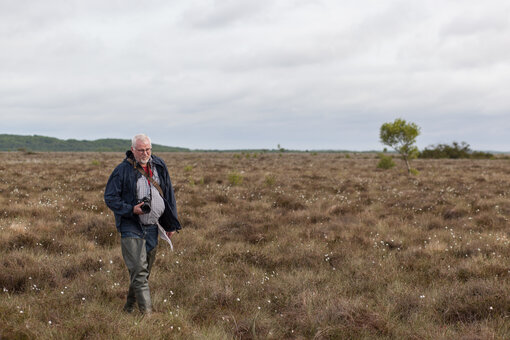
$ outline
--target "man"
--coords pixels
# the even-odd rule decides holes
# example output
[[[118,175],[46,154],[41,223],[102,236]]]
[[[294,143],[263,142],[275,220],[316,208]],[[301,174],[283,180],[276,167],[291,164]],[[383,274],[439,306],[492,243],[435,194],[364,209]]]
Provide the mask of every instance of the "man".
[[[116,226],[121,235],[121,244],[122,254],[130,276],[130,284],[124,311],[133,312],[136,302],[141,313],[152,313],[152,306],[148,281],[151,269],[155,259],[158,236],[158,223],[163,227],[169,239],[181,226],[177,218],[176,204],[173,190],[167,167],[162,159],[151,154],[151,141],[149,137],[143,134],[133,136],[131,150],[126,152],[126,158],[114,170],[110,176],[105,189],[104,198],[107,205],[114,213]]]

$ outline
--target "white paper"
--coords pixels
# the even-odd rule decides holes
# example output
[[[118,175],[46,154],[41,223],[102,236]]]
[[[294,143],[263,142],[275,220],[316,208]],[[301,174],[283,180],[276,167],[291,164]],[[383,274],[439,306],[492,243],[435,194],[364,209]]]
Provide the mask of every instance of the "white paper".
[[[162,226],[158,223],[158,233],[161,239],[162,239],[167,242],[170,246],[172,251],[173,251],[173,245],[170,239],[167,235],[166,232]]]

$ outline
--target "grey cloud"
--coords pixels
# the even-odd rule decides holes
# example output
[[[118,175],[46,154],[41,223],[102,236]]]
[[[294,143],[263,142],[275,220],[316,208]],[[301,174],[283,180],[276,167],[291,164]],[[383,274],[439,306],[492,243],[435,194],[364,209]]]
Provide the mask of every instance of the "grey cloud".
[[[510,12],[510,5],[507,5],[506,9],[497,8],[497,10],[492,9],[491,6],[487,6],[488,9],[482,10],[483,12],[457,14],[452,20],[442,26],[439,32],[441,36],[450,37],[467,36],[485,34],[498,34],[498,32],[505,31],[510,28],[510,20],[509,16]],[[486,19],[490,17],[490,21]]]
[[[504,118],[510,106],[510,93],[506,86],[510,72],[509,28],[504,16],[509,6],[502,2],[490,1],[490,9],[472,17],[463,13],[476,13],[481,5],[475,1],[388,2],[363,1],[359,3],[330,1],[196,1],[65,2],[2,2],[0,14],[0,43],[7,52],[0,55],[0,109],[3,132],[47,133],[65,138],[124,137],[143,131],[154,134],[160,143],[192,147],[273,147],[278,143],[290,148],[383,148],[378,141],[378,126],[399,116],[417,123],[424,128],[419,145],[463,139],[475,147],[482,145],[504,147],[506,135],[501,126],[510,127]],[[489,132],[485,135],[475,132],[481,121]]]
[[[187,10],[183,14],[182,19],[185,23],[197,28],[204,29],[225,28],[245,20],[256,15],[266,8],[271,6],[272,2],[263,0],[238,1],[234,0],[214,0],[207,2],[200,2],[199,6],[194,7]]]

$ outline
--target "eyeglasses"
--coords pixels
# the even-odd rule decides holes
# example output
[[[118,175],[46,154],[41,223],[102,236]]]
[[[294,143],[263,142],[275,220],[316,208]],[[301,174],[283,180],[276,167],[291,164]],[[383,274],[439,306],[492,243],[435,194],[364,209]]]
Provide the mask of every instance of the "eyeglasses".
[[[152,149],[153,148],[148,148],[146,149],[134,149],[137,151],[141,153],[150,153]]]

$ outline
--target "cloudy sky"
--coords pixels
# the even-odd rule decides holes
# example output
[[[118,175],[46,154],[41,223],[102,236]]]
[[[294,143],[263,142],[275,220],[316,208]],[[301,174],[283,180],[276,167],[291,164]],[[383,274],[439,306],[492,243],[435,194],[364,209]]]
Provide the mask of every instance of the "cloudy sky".
[[[382,124],[401,117],[422,127],[417,146],[423,148],[431,144],[467,141],[474,150],[510,151],[510,2],[506,0],[351,0],[130,0],[46,1],[0,0],[0,133],[29,135],[36,134],[67,139],[130,138],[138,132],[146,132],[158,144],[204,149],[257,148],[322,149],[380,150],[379,129]]]

